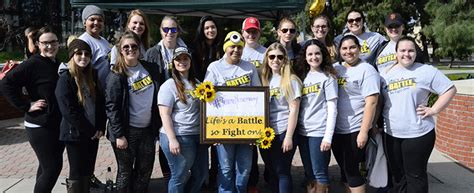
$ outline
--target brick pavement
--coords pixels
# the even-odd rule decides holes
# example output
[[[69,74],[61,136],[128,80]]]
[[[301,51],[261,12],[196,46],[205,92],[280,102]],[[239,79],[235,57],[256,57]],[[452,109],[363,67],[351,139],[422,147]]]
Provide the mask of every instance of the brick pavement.
[[[0,128],[0,179],[23,179],[24,182],[33,183],[35,177],[38,164],[35,154],[28,142],[26,133],[21,119],[11,119],[13,120],[1,121]],[[103,138],[100,141],[98,156],[95,169],[95,175],[101,180],[105,180],[107,171],[107,167],[111,167],[114,177],[116,173],[116,167],[115,158],[109,141]],[[295,192],[303,192],[303,187],[299,186],[302,184],[304,173],[298,150],[293,160],[292,176],[294,177]],[[164,189],[165,187],[160,168],[157,155],[155,158],[154,170],[152,174],[152,180],[150,184],[150,190]],[[64,158],[63,167],[58,184],[66,178],[69,170],[67,156],[65,151],[63,158]],[[263,161],[259,159],[260,176],[259,185],[259,189],[264,190],[260,192],[266,193],[265,189],[268,189],[265,184],[262,176],[263,170]],[[336,181],[338,177],[339,171],[338,167],[331,162],[330,172],[332,181]],[[54,189],[61,191],[65,187],[57,187],[58,185]],[[334,193],[339,191],[330,191]]]

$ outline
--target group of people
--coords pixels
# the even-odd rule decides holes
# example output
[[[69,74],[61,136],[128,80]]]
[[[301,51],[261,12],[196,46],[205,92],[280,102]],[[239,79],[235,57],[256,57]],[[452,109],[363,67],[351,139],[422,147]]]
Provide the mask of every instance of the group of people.
[[[299,44],[295,39],[297,28],[295,22],[288,18],[282,19],[277,28],[278,41],[266,47],[259,43],[261,32],[258,18],[248,17],[243,22],[241,32],[231,31],[221,41],[217,23],[211,16],[203,16],[198,25],[195,38],[190,47],[179,37],[183,30],[174,16],[165,16],[160,24],[161,40],[154,46],[149,46],[150,26],[146,15],[140,10],[132,10],[125,25],[127,29],[113,47],[101,36],[105,19],[102,9],[93,5],[87,5],[81,14],[85,32],[68,44],[68,62],[62,63],[56,59],[59,43],[57,36],[47,27],[40,28],[33,40],[38,52],[7,74],[1,85],[5,96],[13,105],[25,112],[25,126],[29,141],[37,156],[39,164],[34,193],[51,192],[62,168],[63,152],[66,148],[70,169],[67,184],[68,193],[89,192],[90,178],[93,174],[97,155],[98,141],[105,133],[113,148],[117,164],[116,192],[147,192],[157,147],[159,143],[159,160],[163,174],[168,183],[168,193],[199,192],[209,176],[209,186],[215,185],[220,193],[255,192],[259,174],[257,162],[258,148],[248,144],[216,144],[211,146],[211,165],[209,170],[209,146],[199,142],[200,124],[199,100],[192,91],[203,81],[209,81],[218,86],[267,86],[270,91],[270,126],[276,134],[270,149],[258,149],[265,164],[264,178],[273,192],[292,192],[291,164],[297,146],[300,152],[305,172],[308,193],[326,193],[330,182],[328,171],[331,148],[341,170],[341,179],[346,187],[346,192],[365,193],[366,181],[360,171],[360,164],[365,158],[365,148],[371,135],[383,133],[384,147],[393,181],[392,190],[411,193],[428,192],[427,161],[434,145],[435,135],[433,116],[445,108],[456,92],[453,83],[437,69],[420,61],[418,47],[413,39],[402,35],[405,26],[401,15],[394,13],[387,15],[384,24],[388,39],[375,32],[369,32],[364,26],[365,19],[362,11],[350,10],[346,17],[347,32],[333,39],[328,34],[332,24],[326,15],[314,17],[311,26],[314,38]],[[427,103],[431,93],[439,94],[439,98],[430,108]],[[22,86],[28,91],[29,99],[21,97]]]

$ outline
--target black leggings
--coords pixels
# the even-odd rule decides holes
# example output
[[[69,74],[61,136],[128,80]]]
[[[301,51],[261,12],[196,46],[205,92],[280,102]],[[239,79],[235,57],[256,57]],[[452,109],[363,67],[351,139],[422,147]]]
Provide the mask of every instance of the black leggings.
[[[74,180],[78,180],[82,178],[80,177],[90,176],[93,174],[98,148],[99,140],[92,140],[85,137],[79,141],[75,142],[65,142],[66,146],[69,163],[70,171],[69,175],[69,179]]]
[[[36,155],[39,162],[39,166],[37,171],[36,182],[34,188],[34,193],[38,193],[51,192],[60,174],[62,167],[63,160],[64,144],[59,141],[59,128],[48,128],[44,127],[34,128],[30,128],[26,127],[27,136],[30,143]]]
[[[404,193],[428,193],[427,166],[429,158],[434,146],[436,136],[435,135],[435,129],[420,137],[414,138],[398,138],[385,134],[385,137],[387,156],[395,183],[391,192]]]
[[[117,181],[117,189],[128,189],[128,192],[138,193],[147,192],[149,181],[152,173],[155,156],[155,139],[151,128],[139,128],[129,127],[129,131],[126,137],[129,146],[125,149],[119,149],[116,147],[116,143],[111,143],[116,157],[118,167],[116,183]]]
[[[334,134],[333,141],[332,149],[336,160],[341,170],[341,178],[342,182],[347,183],[351,187],[357,187],[362,185],[366,182],[360,173],[359,163],[363,161],[365,157],[365,146],[362,150],[357,147],[357,136],[359,133],[359,131],[347,134]]]

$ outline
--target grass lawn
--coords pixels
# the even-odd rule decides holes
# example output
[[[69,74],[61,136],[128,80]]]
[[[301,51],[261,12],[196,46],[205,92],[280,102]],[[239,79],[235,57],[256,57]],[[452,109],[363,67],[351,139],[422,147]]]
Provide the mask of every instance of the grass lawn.
[[[438,68],[440,70],[473,70],[474,68],[474,67],[462,67],[462,64],[461,67],[458,67],[458,65],[454,65],[450,68],[449,69],[447,65],[434,65],[434,67]]]

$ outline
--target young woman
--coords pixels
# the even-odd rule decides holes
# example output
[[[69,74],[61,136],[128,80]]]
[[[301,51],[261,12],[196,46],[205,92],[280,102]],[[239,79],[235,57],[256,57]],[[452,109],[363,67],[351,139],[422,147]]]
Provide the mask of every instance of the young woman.
[[[333,139],[332,149],[338,164],[343,172],[341,178],[350,192],[355,193],[365,193],[365,181],[360,173],[359,164],[363,159],[365,155],[365,148],[368,138],[368,133],[371,128],[375,113],[380,87],[380,78],[376,70],[369,64],[359,58],[360,52],[360,47],[357,37],[351,35],[347,35],[342,38],[339,47],[339,52],[342,60],[334,65],[338,75],[338,93],[337,116],[335,132]]]
[[[385,123],[385,139],[386,150],[392,173],[395,181],[395,185],[391,191],[395,192],[412,193],[428,193],[427,163],[435,142],[435,123],[433,117],[447,107],[449,103],[456,93],[456,89],[452,82],[441,72],[432,66],[415,62],[415,59],[417,54],[415,41],[412,38],[406,37],[399,39],[396,45],[396,63],[381,72],[383,87],[383,93],[385,97],[385,105],[383,111],[383,115]],[[428,100],[431,93],[439,94],[438,98],[432,107],[428,107]]]
[[[225,57],[210,64],[208,68],[205,80],[211,81],[213,85],[222,86],[260,86],[261,84],[255,66],[248,62],[241,59],[244,44],[242,36],[237,31],[233,31],[228,33],[224,41],[223,47],[225,52]],[[230,193],[234,192],[243,193],[247,192],[247,185],[252,164],[252,146],[245,144],[221,144],[217,146],[218,159],[220,168],[219,172],[218,181],[219,185],[218,189],[219,193]],[[231,81],[242,77],[244,81]]]
[[[54,94],[58,77],[57,70],[59,66],[56,56],[58,51],[59,43],[57,36],[49,27],[44,27],[38,30],[38,33],[34,40],[39,52],[12,70],[2,80],[3,84],[2,88],[4,97],[13,105],[17,108],[25,112],[25,119],[24,123],[29,142],[37,157],[39,164],[34,191],[36,193],[51,192],[57,180],[62,168],[62,156],[64,149],[64,144],[59,141],[59,137],[61,117],[56,98]],[[29,99],[25,99],[21,94],[22,87],[25,87],[29,95]]]
[[[147,50],[145,57],[146,61],[158,64],[160,67],[160,71],[164,76],[165,80],[171,77],[172,59],[174,50],[178,47],[187,47],[183,40],[179,36],[183,31],[176,18],[171,16],[165,16],[162,20],[160,27],[160,31],[162,39],[159,43]]]
[[[60,70],[59,75],[60,75],[55,92],[58,102],[59,108],[63,116],[61,123],[60,134],[60,140],[65,142],[69,163],[70,172],[67,182],[67,193],[89,192],[90,188],[90,176],[93,175],[95,161],[100,137],[102,137],[105,130],[105,123],[106,119],[105,112],[105,104],[103,94],[99,88],[99,84],[90,64],[91,58],[91,49],[87,43],[79,39],[75,39],[68,45],[69,61],[66,68]]]
[[[361,49],[360,50],[360,59],[368,62],[369,64],[373,62],[368,60],[373,53],[374,55],[374,50],[381,44],[386,40],[383,36],[376,32],[372,32],[366,31],[365,26],[364,27],[366,21],[363,12],[359,10],[354,9],[350,10],[346,16],[346,25],[348,32],[342,34],[335,38],[335,42],[340,44],[340,40],[346,35],[351,35],[356,36],[360,44]]]
[[[201,81],[204,79],[207,69],[210,63],[219,59],[224,55],[218,32],[218,27],[216,22],[212,16],[203,16],[200,21],[197,29],[197,33],[194,41],[193,50],[194,50],[192,63],[195,66],[197,79]],[[206,187],[210,189],[215,189],[216,185],[218,169],[216,146],[211,146],[211,166],[209,172],[209,182]]]
[[[200,144],[200,140],[199,136],[200,130],[199,105],[199,99],[194,97],[192,93],[199,81],[195,78],[193,66],[191,63],[191,54],[186,47],[179,47],[175,49],[173,57],[172,78],[168,79],[161,87],[158,96],[158,101],[159,109],[163,124],[160,134],[160,144],[167,158],[171,172],[171,178],[168,184],[168,193],[196,193],[200,192],[202,184],[207,177],[208,171],[208,146],[204,144]],[[189,178],[189,171],[191,171],[191,175]]]
[[[328,51],[330,56],[330,60],[331,64],[336,62],[337,52],[336,47],[333,40],[333,32],[330,20],[329,19],[326,15],[319,15],[313,19],[311,30],[313,33],[313,39],[319,40],[319,41],[325,45]]]
[[[289,18],[284,17],[286,18],[281,19],[278,26],[277,32],[278,38],[277,38],[279,43],[283,45],[287,51],[290,62],[294,64],[295,63],[299,52],[301,48],[301,47],[296,41],[296,35],[297,31],[295,22]]]
[[[221,43],[218,37],[218,28],[217,24],[215,20],[212,16],[203,16],[200,21],[197,29],[197,33],[193,45],[193,63],[195,67],[196,71],[196,77],[201,81],[203,80],[207,69],[210,63],[219,59],[223,56],[223,52],[221,48]]]
[[[242,30],[242,35],[244,39],[245,43],[245,47],[244,47],[241,59],[249,62],[253,64],[259,70],[262,66],[262,65],[266,48],[259,43],[260,38],[261,36],[261,32],[260,23],[258,19],[254,17],[248,17],[243,21]]]
[[[390,40],[384,42],[376,49],[372,55],[373,59],[369,59],[379,72],[382,72],[386,68],[393,65],[396,61],[396,55],[395,46],[398,40],[403,37],[403,31],[405,30],[404,21],[401,15],[397,13],[389,13],[385,18],[384,26],[386,33]],[[417,45],[416,48],[420,53],[416,58],[415,62],[423,63],[423,58],[421,54],[421,49]]]
[[[116,157],[118,167],[117,176],[117,188],[119,192],[146,192],[153,167],[155,150],[155,139],[158,130],[161,125],[157,104],[157,97],[159,86],[159,70],[156,64],[152,64],[144,61],[139,60],[139,38],[134,32],[125,32],[116,46],[121,50],[116,64],[112,67],[112,71],[107,78],[106,99],[106,108],[109,121],[107,138],[112,142],[112,146]]]
[[[107,40],[101,36],[101,32],[104,30],[104,26],[105,16],[102,10],[98,7],[94,5],[87,5],[83,10],[82,15],[82,19],[84,26],[85,32],[78,38],[88,43],[91,48],[92,52],[92,56],[91,63],[94,68],[97,72],[101,88],[105,88],[106,79],[110,71],[110,65],[108,60],[108,56],[111,50],[109,44]]]
[[[296,148],[296,144],[294,140],[296,136],[294,135],[298,117],[300,103],[301,89],[301,82],[297,76],[293,74],[288,56],[285,47],[279,43],[273,43],[268,48],[265,54],[261,78],[263,86],[269,86],[270,90],[270,126],[275,130],[275,137],[269,150],[265,150],[261,149],[262,158],[266,160],[266,164],[270,163],[270,169],[272,178],[270,182],[272,188],[277,188],[271,192],[292,193],[293,185],[291,174],[291,164]]]
[[[149,48],[149,38],[150,40],[149,30],[150,26],[146,15],[143,11],[139,9],[136,9],[131,11],[128,17],[126,25],[126,30],[131,31],[138,35],[140,38],[141,42],[139,46],[140,50],[140,59],[143,59],[147,49]],[[112,48],[111,55],[110,64],[115,65],[118,52],[116,45]]]
[[[330,152],[336,121],[337,113],[337,103],[338,93],[336,71],[330,62],[331,58],[325,44],[315,39],[313,39],[306,42],[300,54],[298,65],[304,66],[304,85],[302,95],[300,112],[298,122],[299,148],[305,172],[309,182],[307,186],[308,193],[327,192],[329,182],[328,167],[331,153]]]

